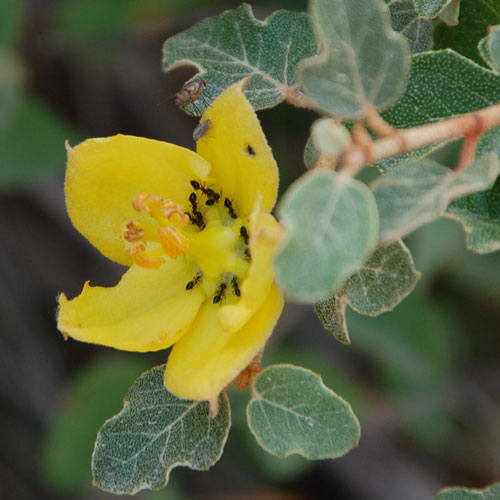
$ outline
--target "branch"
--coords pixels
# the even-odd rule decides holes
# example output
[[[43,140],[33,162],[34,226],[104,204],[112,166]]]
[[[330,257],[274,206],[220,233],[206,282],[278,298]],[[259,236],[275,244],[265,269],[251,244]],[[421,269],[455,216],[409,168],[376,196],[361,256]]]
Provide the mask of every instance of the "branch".
[[[353,137],[354,141],[341,156],[342,169],[347,170],[351,173],[356,173],[363,167],[372,162],[404,153],[426,146],[465,136],[464,144],[456,171],[464,168],[473,160],[478,140],[484,132],[495,126],[500,125],[500,104],[462,115],[458,117],[435,123],[403,130],[393,128],[391,133],[387,134],[390,128],[384,128],[384,138],[372,141],[368,146],[364,140],[361,144]],[[383,120],[379,115],[374,122],[374,115],[371,115],[369,122],[380,124]]]

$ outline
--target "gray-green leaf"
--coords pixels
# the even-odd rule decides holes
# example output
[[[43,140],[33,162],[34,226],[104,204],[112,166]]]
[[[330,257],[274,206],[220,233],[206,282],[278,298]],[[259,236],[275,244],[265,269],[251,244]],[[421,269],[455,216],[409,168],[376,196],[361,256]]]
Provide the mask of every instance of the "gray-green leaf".
[[[174,467],[184,466],[197,470],[206,470],[220,458],[230,428],[230,410],[227,396],[223,392],[219,398],[219,412],[215,418],[210,418],[208,402],[182,400],[167,391],[164,386],[164,366],[158,366],[145,373],[133,384],[125,398],[123,410],[104,424],[98,434],[92,459],[92,466],[95,486],[112,493],[133,494],[145,488],[155,489],[162,488],[167,484],[170,472]]]
[[[313,56],[317,51],[317,44],[309,17],[303,13],[282,10],[274,13],[264,21],[257,20],[254,16],[250,5],[244,4],[237,8],[205,20],[183,32],[168,39],[163,46],[163,67],[164,72],[182,65],[193,65],[200,71],[192,80],[202,77],[208,82],[204,93],[210,102],[229,86],[248,75],[252,75],[252,79],[243,91],[256,110],[274,106],[284,100],[286,91],[297,84],[295,73],[297,64],[305,58]],[[202,109],[206,106],[198,101],[197,106]]]
[[[405,298],[414,288],[421,275],[415,268],[411,254],[401,240],[394,242],[387,246],[378,248],[356,273],[349,277],[341,291],[319,302],[315,306],[316,311],[325,328],[332,332],[336,339],[344,343],[350,343],[345,317],[345,308],[348,304],[352,309],[363,315],[376,316],[384,312],[391,310]]]
[[[376,244],[379,224],[377,210],[373,195],[366,185],[361,182],[328,170],[317,170],[303,176],[290,187],[283,197],[279,210],[280,215],[289,231],[288,239],[277,255],[275,264],[277,280],[292,297],[301,301],[312,302],[322,299],[335,291],[351,273],[358,269],[374,248]]]
[[[490,27],[488,36],[480,40],[478,47],[481,56],[484,60],[491,68],[496,74],[500,73],[500,25],[495,27]]]
[[[452,199],[471,193],[487,189],[492,186],[498,174],[498,157],[492,154],[480,158],[457,175],[454,171],[429,160],[412,161],[401,165],[376,181],[372,185],[380,216],[380,241],[386,243],[405,236],[420,226],[441,216]]]
[[[345,454],[359,443],[360,431],[359,423],[349,404],[324,385],[321,377],[307,369],[291,365],[284,364],[269,366],[256,377],[253,387],[253,396],[247,408],[247,416],[250,429],[261,446],[267,451],[279,457],[284,457],[296,453],[310,459],[336,458]]]
[[[396,33],[391,29],[387,6],[378,0],[315,0],[311,5],[311,12],[322,47],[319,55],[302,63],[299,69],[304,90],[322,110],[344,118],[357,119],[364,117],[368,105],[380,110],[385,109],[397,99],[404,89],[407,79],[410,65],[408,44],[402,35]]]
[[[483,490],[471,489],[463,487],[453,488],[447,488],[439,493],[433,500],[498,500],[500,497],[500,483],[496,483],[488,487]]]
[[[389,9],[391,17],[392,28],[396,31],[401,33],[408,41],[412,54],[429,50],[432,45],[432,20],[420,16],[416,9],[412,0],[397,0],[389,3]]]
[[[455,219],[462,223],[467,234],[466,241],[466,245],[468,249],[477,253],[489,253],[500,249],[500,177],[498,177],[492,189],[455,200],[448,207],[445,215],[450,218]]]
[[[433,18],[439,15],[439,14],[450,1],[451,0],[413,0],[415,4],[415,7],[421,17]]]
[[[500,0],[460,0],[460,13],[459,24],[456,26],[448,26],[444,24],[438,25],[434,32],[435,48],[450,48],[471,59],[479,64],[484,64],[477,49],[477,45],[481,39],[487,35],[487,31],[489,26],[500,24]],[[420,0],[425,3],[428,0]]]

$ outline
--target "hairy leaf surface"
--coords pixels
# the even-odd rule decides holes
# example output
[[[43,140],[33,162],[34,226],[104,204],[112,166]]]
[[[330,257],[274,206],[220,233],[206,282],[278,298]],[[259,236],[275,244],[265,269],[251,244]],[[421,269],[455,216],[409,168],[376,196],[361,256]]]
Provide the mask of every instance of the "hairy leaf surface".
[[[315,304],[315,309],[325,328],[332,332],[336,339],[344,343],[350,343],[345,317],[345,309],[347,305],[362,315],[375,316],[392,309],[404,299],[414,288],[421,274],[415,268],[410,252],[400,239],[387,246],[378,248],[356,273],[350,276],[341,291]]]
[[[453,488],[447,488],[439,493],[433,500],[498,500],[500,497],[500,483],[496,483],[482,490],[472,489],[463,487]]]
[[[327,170],[318,170],[303,176],[290,187],[284,196],[280,206],[279,212],[288,230],[288,239],[277,256],[276,265],[277,280],[292,297],[301,301],[316,301],[334,292],[352,272],[360,266],[374,248],[377,240],[378,228],[378,218],[376,205],[372,193],[363,183]]]
[[[204,92],[208,104],[229,86],[246,76],[251,75],[252,79],[243,91],[255,109],[272,107],[284,100],[287,89],[297,84],[295,73],[297,64],[305,58],[313,56],[317,51],[317,44],[309,17],[303,13],[281,10],[274,13],[263,22],[255,18],[250,5],[244,4],[238,8],[204,20],[183,32],[168,39],[163,46],[163,66],[164,72],[182,65],[194,65],[199,71],[190,81],[201,77],[207,81],[207,86]],[[195,105],[203,112],[205,104],[201,98]]]
[[[492,186],[498,174],[498,157],[490,153],[478,159],[459,174],[430,160],[421,160],[404,163],[376,181],[372,185],[380,216],[380,241],[386,243],[405,236],[421,225],[431,221],[442,215],[450,201],[466,194],[487,189]]]
[[[219,412],[215,418],[210,418],[208,402],[182,400],[167,391],[164,386],[164,366],[158,366],[143,374],[132,386],[124,400],[124,408],[120,413],[107,421],[99,431],[92,459],[92,466],[95,484],[100,488],[113,493],[122,493],[133,494],[145,488],[156,489],[163,487],[167,484],[170,472],[174,467],[184,466],[197,470],[206,470],[219,459],[226,441],[230,425],[230,410],[227,396],[223,392],[219,397]]]
[[[432,45],[432,21],[421,16],[415,7],[413,0],[397,0],[390,3],[389,7],[391,18],[391,24],[393,29],[405,36],[409,43],[412,54],[429,50]]]
[[[267,451],[279,457],[285,457],[292,454],[299,454],[309,459],[335,458],[343,455],[357,445],[360,435],[359,423],[349,404],[324,385],[320,376],[304,368],[287,364],[269,366],[256,377],[253,387],[253,396],[247,408],[247,416],[250,429],[261,446]]]
[[[367,106],[372,106],[379,110],[385,109],[395,101],[404,89],[409,71],[409,50],[405,38],[391,30],[387,7],[382,2],[371,0],[316,0],[311,3],[311,13],[321,45],[321,50],[319,55],[300,64],[300,76],[305,91],[321,109],[328,113],[351,119],[358,119],[365,115]]]

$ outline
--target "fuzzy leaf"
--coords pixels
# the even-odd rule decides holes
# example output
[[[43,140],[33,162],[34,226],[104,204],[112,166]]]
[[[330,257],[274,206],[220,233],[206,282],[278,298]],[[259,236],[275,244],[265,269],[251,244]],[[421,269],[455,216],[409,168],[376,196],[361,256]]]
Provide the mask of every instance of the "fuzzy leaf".
[[[215,418],[210,418],[208,402],[183,400],[178,398],[167,391],[164,386],[164,366],[158,366],[145,373],[133,384],[125,398],[123,410],[104,424],[98,434],[92,459],[92,466],[95,485],[104,490],[117,494],[133,494],[143,489],[156,489],[164,487],[168,482],[170,471],[177,466],[184,466],[197,470],[205,470],[212,466],[220,457],[227,438],[230,425],[230,410],[227,396],[223,392],[219,398],[219,412]]]
[[[472,489],[463,487],[453,488],[447,488],[439,493],[433,500],[498,500],[500,497],[500,483],[496,483],[482,490]]]
[[[397,99],[404,89],[407,79],[410,65],[408,44],[402,35],[395,33],[390,27],[390,20],[387,7],[379,0],[315,0],[311,5],[311,12],[322,47],[319,55],[302,63],[299,71],[304,90],[324,112],[351,119],[358,119],[364,116],[368,104],[379,110],[385,109]]]
[[[490,30],[488,36],[480,40],[478,47],[480,54],[483,59],[491,68],[496,74],[500,73],[500,25],[495,27],[490,27]]]
[[[456,26],[448,26],[445,24],[438,25],[434,32],[435,48],[439,49],[444,48],[450,48],[456,51],[479,64],[485,65],[479,54],[477,47],[480,40],[487,35],[487,31],[489,26],[500,24],[500,0],[460,0],[460,11],[459,24]],[[421,0],[423,3],[427,0]]]
[[[402,34],[408,40],[410,48],[412,54],[429,50],[432,45],[432,20],[420,16],[416,9],[412,0],[397,0],[389,3],[389,9],[391,17],[391,22],[393,30]]]
[[[462,223],[467,234],[466,241],[466,245],[468,249],[477,253],[489,253],[500,249],[500,177],[498,177],[492,189],[455,200],[448,207],[445,215],[451,219],[455,219]]]
[[[248,426],[260,445],[267,451],[279,457],[286,457],[292,454],[299,454],[309,459],[335,458],[343,455],[357,445],[360,435],[359,423],[349,404],[324,385],[320,376],[304,368],[286,364],[269,366],[256,377],[253,387],[253,396],[247,408]]]
[[[372,185],[380,216],[380,242],[389,242],[407,235],[420,226],[441,216],[451,200],[472,192],[484,190],[492,186],[498,174],[498,157],[492,154],[480,158],[457,175],[453,171],[430,160],[424,160],[412,161],[401,165],[376,181]]]
[[[317,301],[334,292],[352,272],[360,266],[374,248],[377,240],[378,228],[378,216],[374,198],[367,186],[358,181],[327,170],[318,170],[303,176],[290,187],[281,202],[279,213],[289,231],[288,239],[277,256],[275,265],[278,281],[291,296],[300,301]]]
[[[393,126],[403,128],[422,125],[483,108],[500,102],[500,79],[492,72],[480,67],[453,51],[448,50],[414,55],[410,80],[403,96],[394,107],[384,113],[383,117]],[[494,191],[485,191],[452,203],[446,215],[460,220],[470,233],[467,243],[471,250],[482,252],[497,248],[500,243],[498,224],[498,219],[495,214],[494,203],[498,196],[496,186]],[[495,127],[483,135],[478,145],[477,156],[488,153],[500,154],[500,127]],[[376,165],[384,172],[391,170],[402,158],[380,162]],[[420,153],[422,155],[429,151],[428,147]]]
[[[230,10],[212,18],[206,19],[185,31],[168,39],[163,46],[163,70],[167,71],[182,65],[194,65],[199,71],[191,80],[203,77],[207,82],[207,87],[204,92],[208,103],[216,97],[228,87],[248,75],[252,75],[252,79],[243,91],[255,109],[260,109],[275,106],[284,100],[286,91],[297,84],[295,73],[297,64],[305,58],[313,56],[317,51],[317,45],[309,17],[303,13],[281,10],[274,13],[263,22],[255,18],[250,5],[244,4],[234,10]],[[197,102],[197,106],[203,111],[206,105],[202,102]]]
[[[340,292],[317,303],[315,307],[317,313],[325,328],[332,332],[337,339],[344,343],[350,343],[345,317],[346,304],[362,315],[375,316],[391,310],[405,298],[414,288],[421,274],[415,269],[411,254],[401,240],[394,242],[387,246],[378,248],[356,273],[350,276]]]
[[[439,14],[450,1],[451,0],[413,0],[417,11],[420,16],[429,18],[433,18],[439,15]]]

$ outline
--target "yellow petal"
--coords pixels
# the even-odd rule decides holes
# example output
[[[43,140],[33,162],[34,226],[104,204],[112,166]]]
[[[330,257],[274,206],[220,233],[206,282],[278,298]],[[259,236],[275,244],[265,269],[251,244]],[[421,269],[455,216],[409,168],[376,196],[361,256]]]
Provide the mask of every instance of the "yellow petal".
[[[232,201],[237,214],[248,215],[252,209],[254,201],[258,193],[262,193],[262,207],[270,212],[276,200],[278,184],[278,169],[255,112],[243,93],[243,89],[249,79],[244,79],[224,91],[206,111],[200,121],[211,120],[211,125],[206,135],[197,141],[197,152],[212,165],[211,175],[222,189],[223,195]]]
[[[176,261],[169,260],[158,269],[147,269],[136,266],[130,268],[115,287],[107,288],[90,286],[86,283],[80,295],[72,300],[68,300],[63,293],[59,298],[58,329],[65,334],[81,341],[109,346],[117,349],[142,352],[159,350],[169,347],[181,337],[193,321],[205,296],[201,286],[188,291],[185,290],[186,284],[193,279],[196,267],[185,259]]]
[[[273,285],[262,306],[244,326],[241,330],[232,333],[222,330],[217,318],[217,306],[208,301],[203,305],[195,321],[187,332],[174,346],[168,360],[165,372],[165,384],[168,390],[181,398],[199,400],[215,401],[219,394],[250,362],[265,344],[272,332],[283,306],[283,297],[281,292]]]
[[[68,212],[76,228],[107,257],[124,265],[131,265],[130,257],[124,252],[124,243],[120,236],[120,225],[128,219],[150,222],[150,216],[145,213],[138,213],[131,207],[134,197],[144,192],[154,193],[180,204],[189,205],[188,198],[192,188],[189,181],[193,179],[204,180],[210,171],[210,165],[196,153],[181,147],[164,142],[131,136],[116,135],[112,137],[87,140],[73,148],[68,148],[68,158],[65,185],[66,201]]]
[[[257,202],[250,218],[250,248],[252,259],[247,276],[241,285],[241,297],[237,304],[221,306],[218,315],[220,323],[225,330],[234,331],[241,329],[242,327],[262,305],[268,294],[274,278],[273,263],[277,248],[283,233],[282,227],[271,214],[261,209],[259,202]]]

